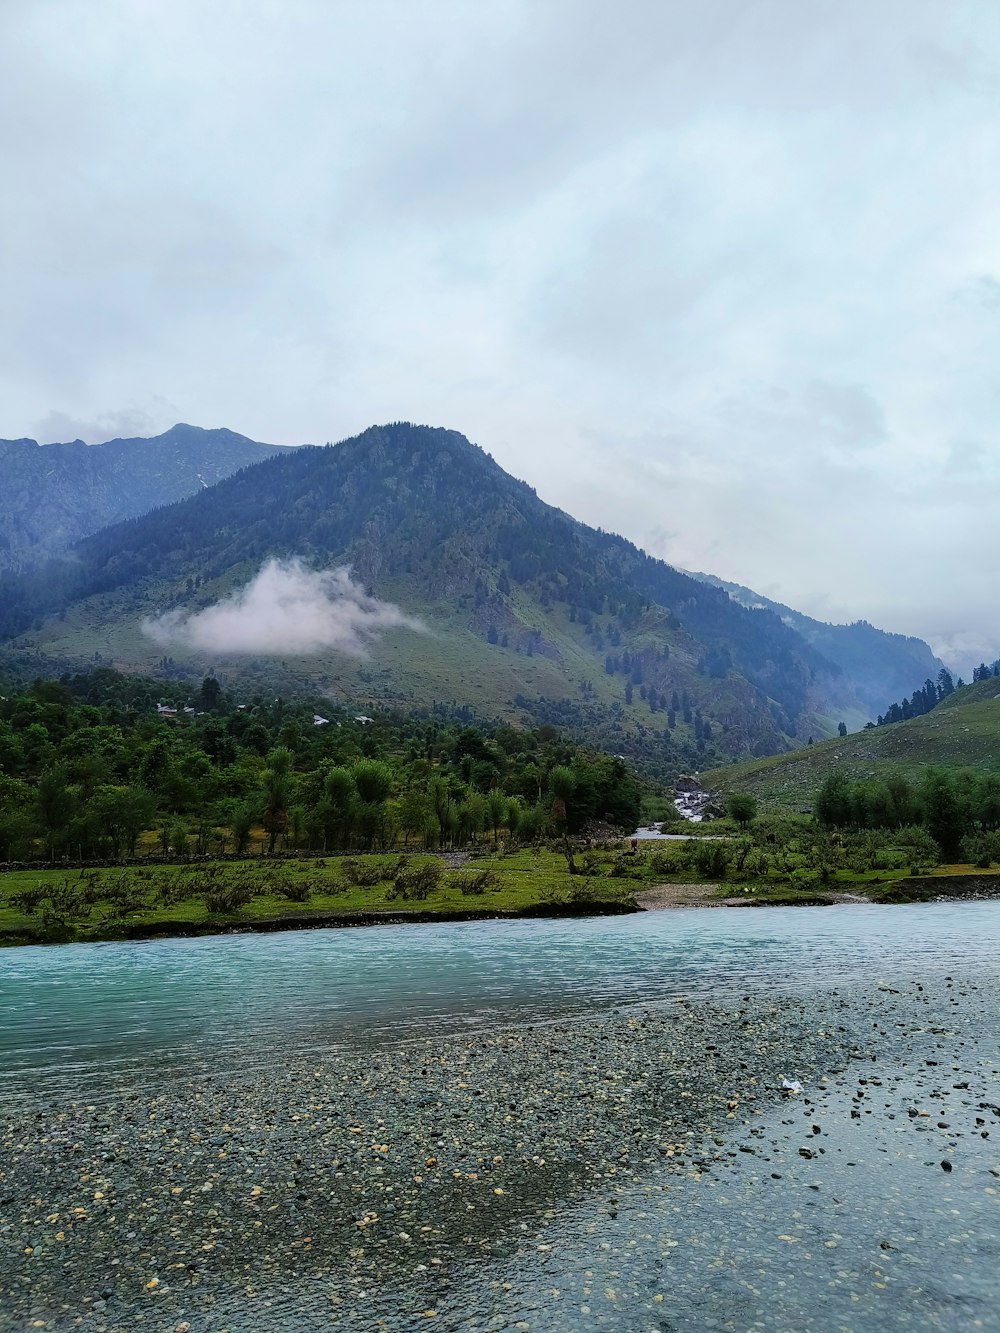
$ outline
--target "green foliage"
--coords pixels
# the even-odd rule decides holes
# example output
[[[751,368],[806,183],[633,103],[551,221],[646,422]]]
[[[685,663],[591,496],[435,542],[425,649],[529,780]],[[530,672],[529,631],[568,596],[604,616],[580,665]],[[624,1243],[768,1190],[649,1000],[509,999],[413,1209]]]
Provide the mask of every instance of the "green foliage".
[[[649,858],[648,865],[654,875],[672,875],[678,873],[688,861],[678,844],[674,844],[669,848],[657,848]]]
[[[368,861],[351,857],[343,859],[340,863],[341,871],[346,882],[351,886],[369,888],[388,881],[399,868],[405,864],[405,857],[395,864],[382,861]]]
[[[751,793],[734,791],[727,795],[725,809],[728,817],[744,828],[754,820],[757,814],[757,800]]]
[[[213,915],[220,915],[235,912],[249,904],[253,896],[253,890],[246,881],[221,881],[204,892],[203,899],[206,910]]]
[[[440,884],[444,874],[443,866],[439,860],[433,859],[413,867],[398,868],[394,877],[391,890],[386,896],[391,899],[397,897],[406,900],[425,901]]]
[[[731,851],[728,843],[721,840],[711,840],[706,838],[690,843],[692,861],[699,874],[708,879],[720,879],[724,877],[731,861]]]
[[[962,860],[974,865],[978,868],[988,868],[1000,862],[1000,831],[994,830],[987,832],[978,832],[970,834],[962,839],[960,846]]]
[[[452,887],[456,888],[464,896],[480,896],[496,885],[498,879],[494,871],[487,869],[481,869],[473,871],[452,874],[449,881]]]

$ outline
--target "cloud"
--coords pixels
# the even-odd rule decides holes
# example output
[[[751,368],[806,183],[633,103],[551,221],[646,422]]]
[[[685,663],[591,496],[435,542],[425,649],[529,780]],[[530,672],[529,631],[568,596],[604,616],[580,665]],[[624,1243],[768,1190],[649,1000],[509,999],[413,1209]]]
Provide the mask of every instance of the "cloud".
[[[287,656],[313,656],[332,651],[362,658],[381,634],[396,627],[424,631],[422,622],[404,613],[399,607],[366,594],[345,567],[311,572],[298,557],[284,560],[270,559],[246,587],[200,612],[189,613],[179,610],[143,622],[143,631],[161,647],[183,646],[218,655],[245,654]]]
[[[104,412],[91,419],[78,417],[53,409],[32,424],[32,437],[44,444],[80,439],[90,444],[102,443],[115,438],[131,439],[149,436],[162,430],[181,415],[173,405],[160,398],[156,398],[146,407],[134,405],[121,409]]]
[[[952,441],[977,441],[987,461],[1000,455],[995,373],[1000,325],[1000,195],[991,166],[1000,154],[1000,5],[984,0],[949,6],[930,0],[848,0],[809,6],[798,0],[704,0],[700,5],[532,0],[266,4],[3,2],[0,15],[0,139],[7,194],[18,203],[0,216],[0,278],[7,318],[0,322],[0,435],[48,439],[155,433],[178,421],[222,425],[277,444],[342,439],[379,420],[418,420],[462,430],[558,506],[678,560],[763,588],[808,611],[830,596],[843,615],[931,635],[942,606],[985,635],[995,615],[995,487],[977,483],[971,454],[952,456]],[[150,421],[111,410],[144,407]]]

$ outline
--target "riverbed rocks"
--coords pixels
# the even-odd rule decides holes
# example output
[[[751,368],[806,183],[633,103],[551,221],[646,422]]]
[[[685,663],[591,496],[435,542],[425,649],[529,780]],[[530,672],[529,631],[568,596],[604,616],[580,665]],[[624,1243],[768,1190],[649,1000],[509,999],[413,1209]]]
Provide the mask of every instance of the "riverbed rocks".
[[[722,808],[715,793],[703,789],[698,779],[692,776],[682,775],[676,779],[673,803],[683,819],[693,822],[701,822],[718,817],[723,813]]]
[[[214,1310],[253,1283],[318,1283],[345,1303],[357,1289],[394,1281],[418,1304],[448,1284],[455,1267],[508,1253],[582,1192],[621,1188],[649,1169],[696,1177],[719,1154],[712,1137],[775,1096],[782,1068],[807,1073],[843,1065],[855,1040],[839,1023],[817,1026],[806,1010],[757,1001],[719,1010],[679,1000],[665,1010],[404,1043],[305,1053],[260,1052],[250,1067],[160,1083],[152,1069],[142,1085],[37,1103],[27,1098],[0,1117],[0,1327],[127,1329],[188,1319],[193,1330],[219,1328]]]
[[[621,1311],[651,1301],[650,1272],[668,1251],[676,1271],[697,1270],[701,1200],[742,1197],[740,1229],[748,1250],[769,1264],[774,1247],[800,1247],[800,1264],[846,1243],[806,1208],[773,1202],[752,1213],[760,1189],[796,1188],[822,1204],[839,1172],[857,1174],[857,1126],[878,1126],[896,1161],[904,1148],[941,1181],[978,1179],[972,1143],[989,1152],[1000,1118],[991,1089],[996,1067],[976,1046],[973,1016],[996,1010],[996,990],[949,978],[934,984],[737,999],[711,1005],[678,997],[654,1008],[381,1044],[378,1039],[339,1048],[250,1050],[229,1069],[209,1068],[194,1078],[159,1078],[156,1070],[117,1088],[93,1079],[74,1096],[40,1097],[29,1087],[6,1099],[0,1114],[0,1328],[120,1332],[144,1329],[240,1333],[251,1328],[378,1329],[519,1327],[516,1286],[504,1274],[552,1272],[553,1301],[580,1285],[565,1326],[636,1327]],[[672,1227],[659,1255],[628,1278],[628,1249]],[[871,1241],[883,1267],[908,1244],[886,1221]],[[571,1217],[590,1217],[579,1274],[565,1231]],[[471,1286],[483,1294],[481,1323],[462,1304]],[[859,1206],[839,1185],[832,1192],[842,1212]],[[803,1085],[795,1097],[781,1091],[785,1079]],[[996,1177],[982,1169],[984,1191],[995,1191]]]

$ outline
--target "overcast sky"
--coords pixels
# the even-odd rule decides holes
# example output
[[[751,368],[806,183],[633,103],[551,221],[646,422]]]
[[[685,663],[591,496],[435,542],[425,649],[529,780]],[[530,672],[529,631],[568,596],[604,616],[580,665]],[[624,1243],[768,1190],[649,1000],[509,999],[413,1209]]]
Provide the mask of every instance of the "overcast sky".
[[[181,419],[280,443],[334,441],[376,422],[406,419],[460,429],[550,501],[591,523],[622,532],[670,562],[737,580],[825,619],[865,618],[934,642],[1000,654],[998,504],[1000,447],[1000,4],[954,0],[462,0],[247,0],[4,0],[0,7],[0,143],[5,201],[0,217],[0,435],[55,440],[155,433]]]

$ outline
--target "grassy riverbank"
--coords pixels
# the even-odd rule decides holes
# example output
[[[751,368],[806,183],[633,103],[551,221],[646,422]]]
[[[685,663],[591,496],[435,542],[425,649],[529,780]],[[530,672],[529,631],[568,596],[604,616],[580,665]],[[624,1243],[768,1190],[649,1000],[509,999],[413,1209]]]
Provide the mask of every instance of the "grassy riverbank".
[[[572,876],[561,852],[539,848],[476,857],[458,865],[427,854],[231,861],[73,869],[23,869],[0,874],[0,944],[177,936],[237,930],[251,931],[409,919],[434,920],[549,914],[588,914],[634,910],[653,886],[670,887],[669,905],[718,902],[768,905],[825,903],[845,895],[877,902],[919,901],[941,896],[997,896],[1000,880],[995,873],[964,865],[920,869],[894,863],[867,870],[825,866],[810,871],[807,852],[790,853],[763,873],[749,857],[741,866],[732,848],[703,839],[693,844],[648,844],[633,855],[614,848],[578,853]]]
[[[611,860],[595,874],[569,876],[563,856],[539,849],[497,857],[485,857],[451,868],[440,857],[394,855],[213,862],[177,865],[115,867],[75,870],[18,870],[0,875],[0,943],[123,938],[273,927],[361,922],[404,917],[453,919],[468,916],[535,914],[540,910],[593,912],[625,910],[635,906],[632,882],[610,874]]]

